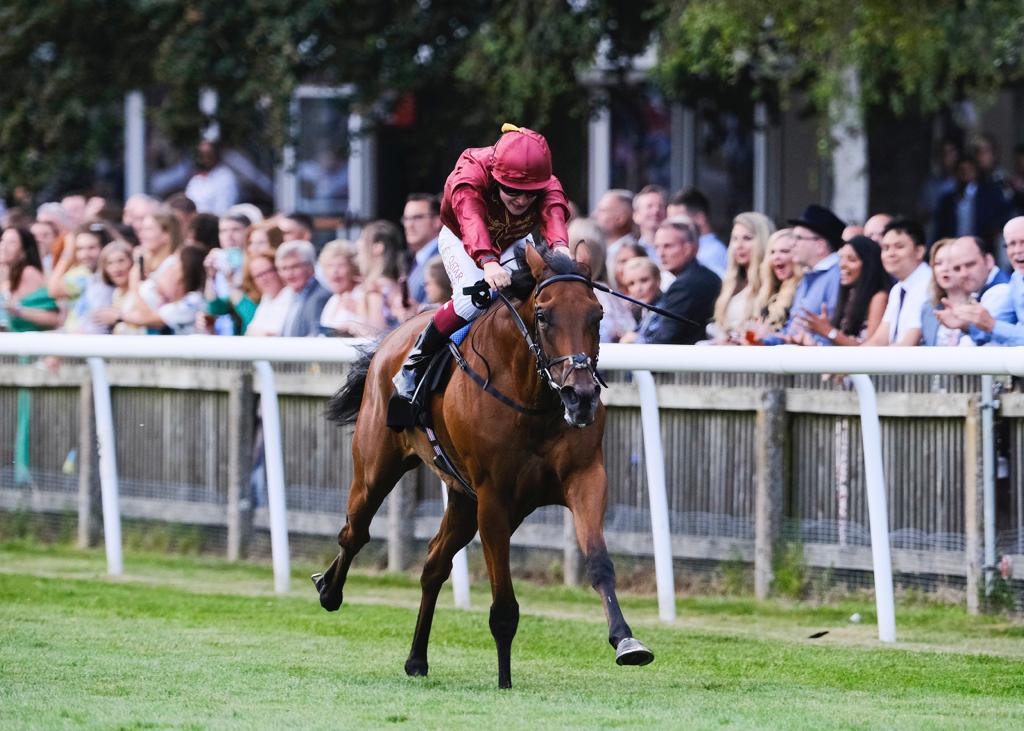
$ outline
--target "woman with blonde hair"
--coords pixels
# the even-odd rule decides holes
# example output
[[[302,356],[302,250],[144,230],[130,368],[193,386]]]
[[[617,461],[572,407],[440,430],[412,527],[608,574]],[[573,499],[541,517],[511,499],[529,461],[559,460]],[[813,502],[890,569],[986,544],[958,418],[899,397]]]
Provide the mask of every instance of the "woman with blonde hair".
[[[363,291],[360,286],[360,272],[357,262],[357,250],[348,240],[339,239],[330,242],[324,246],[319,256],[318,262],[325,284],[332,293],[332,297],[327,301],[321,314],[320,327],[325,334],[345,336],[371,336],[376,334],[376,329],[368,324],[360,315],[364,296]]]
[[[755,306],[755,310],[759,318],[762,335],[780,330],[787,321],[798,284],[803,274],[803,269],[793,260],[793,249],[792,228],[785,228],[774,232],[768,240],[767,251],[761,263],[760,276],[760,287]]]
[[[758,295],[761,287],[761,267],[771,234],[774,230],[774,223],[765,215],[755,212],[743,212],[734,217],[727,255],[727,267],[720,293],[715,305],[713,322],[708,326],[708,331],[715,343],[741,343],[741,335],[759,313],[756,308]]]
[[[601,230],[593,220],[588,218],[576,218],[571,221],[568,228],[570,250],[575,261],[586,265],[590,270],[591,279],[602,284],[609,285],[607,273],[607,254],[605,238]],[[594,293],[602,307],[604,314],[600,326],[600,342],[618,342],[621,337],[634,329],[635,323],[629,307],[624,301],[598,289],[594,289]]]

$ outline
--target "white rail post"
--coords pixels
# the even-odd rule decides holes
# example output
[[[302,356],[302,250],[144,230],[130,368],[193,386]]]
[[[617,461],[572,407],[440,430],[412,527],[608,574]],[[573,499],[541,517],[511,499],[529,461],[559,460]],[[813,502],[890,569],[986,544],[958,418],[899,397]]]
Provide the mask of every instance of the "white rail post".
[[[268,360],[258,360],[253,363],[260,379],[260,400],[264,440],[265,464],[267,475],[268,505],[275,593],[288,593],[290,586],[290,566],[283,462],[278,401],[273,371]]]
[[[982,403],[981,421],[982,425],[983,505],[984,540],[984,581],[986,597],[992,594],[996,565],[996,518],[994,433],[993,416],[997,403],[994,398],[994,378],[990,375],[981,375]]]
[[[894,597],[886,495],[882,457],[880,427],[875,390],[868,375],[859,374],[850,376],[858,395],[861,421],[869,518],[879,640],[883,642],[895,642],[896,636]]]
[[[465,609],[470,608],[470,583],[466,548],[464,547],[453,557],[451,577],[455,607]],[[447,511],[448,503],[448,487],[442,480],[441,487],[443,506]]]
[[[87,359],[92,379],[94,406],[98,444],[102,510],[105,548],[109,576],[121,576],[123,572],[123,562],[116,451],[109,383],[105,369],[105,363],[101,358],[91,357]],[[83,460],[89,457],[82,455]]]
[[[676,617],[673,562],[664,469],[664,463],[656,389],[653,377],[649,371],[632,371],[640,393],[643,439],[649,496],[659,610],[659,617],[666,622],[672,622]]]

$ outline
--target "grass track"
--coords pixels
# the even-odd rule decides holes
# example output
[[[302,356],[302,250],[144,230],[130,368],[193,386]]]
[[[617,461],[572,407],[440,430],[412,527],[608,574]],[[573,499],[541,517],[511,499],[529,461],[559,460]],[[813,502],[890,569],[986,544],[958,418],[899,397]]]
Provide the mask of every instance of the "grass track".
[[[353,575],[346,590],[346,605],[337,615],[323,612],[298,571],[291,596],[274,597],[269,567],[201,559],[128,555],[125,580],[104,579],[102,553],[8,544],[0,547],[0,728],[386,728],[767,728],[1012,728],[1024,717],[1024,627],[1000,618],[966,618],[958,608],[931,606],[898,608],[898,647],[878,648],[868,601],[818,607],[740,599],[698,598],[681,601],[678,626],[659,625],[653,597],[624,597],[623,603],[635,631],[656,653],[656,663],[645,668],[616,668],[595,594],[580,590],[517,584],[523,615],[513,650],[513,690],[498,692],[493,644],[487,628],[487,596],[476,590],[473,612],[454,611],[446,590],[435,621],[428,679],[409,679],[402,671],[415,619],[418,586],[410,577]],[[851,625],[845,620],[853,610],[865,615],[865,624]],[[831,630],[821,641],[805,638],[819,628]]]

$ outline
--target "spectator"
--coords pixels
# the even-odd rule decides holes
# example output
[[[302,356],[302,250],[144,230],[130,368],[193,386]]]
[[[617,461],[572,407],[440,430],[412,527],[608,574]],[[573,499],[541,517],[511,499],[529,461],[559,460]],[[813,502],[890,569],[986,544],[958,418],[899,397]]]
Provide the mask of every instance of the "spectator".
[[[36,221],[49,223],[57,229],[61,237],[71,229],[70,221],[62,205],[56,202],[48,202],[40,205],[37,210],[36,217]]]
[[[110,243],[111,237],[105,225],[97,222],[78,227],[71,239],[72,245],[66,247],[60,261],[56,264],[49,280],[48,290],[51,297],[58,301],[64,301],[65,320],[63,330],[70,333],[105,334],[106,328],[97,324],[91,315],[96,309],[110,306],[113,290],[104,281],[99,270],[99,259],[103,247]]]
[[[929,299],[922,308],[922,344],[926,346],[958,346],[964,334],[959,328],[949,328],[939,322],[935,312],[946,307],[945,301],[952,306],[967,303],[968,293],[961,288],[957,277],[953,275],[949,262],[949,247],[956,239],[947,238],[936,241],[930,248],[929,261],[933,274],[932,282],[929,289],[930,295]]]
[[[327,244],[321,252],[319,259],[319,265],[328,288],[332,294],[323,309],[320,320],[320,327],[326,334],[361,337],[375,334],[374,329],[368,325],[362,316],[364,294],[359,284],[359,271],[356,261],[356,253],[351,243],[345,240],[336,240]]]
[[[60,235],[60,231],[56,225],[51,221],[36,221],[31,225],[30,230],[36,240],[42,263],[43,272],[48,276],[52,271],[54,262],[53,259],[53,250],[56,242]]]
[[[254,225],[247,231],[245,249],[247,256],[266,255],[273,257],[279,247],[284,240],[282,230],[274,223],[265,221]]]
[[[713,323],[708,326],[708,332],[714,342],[739,344],[745,340],[745,333],[754,321],[757,294],[760,290],[760,270],[766,247],[775,225],[768,217],[755,211],[738,214],[734,219],[728,250],[728,263],[720,294],[715,304]]]
[[[208,251],[219,246],[219,236],[220,220],[216,216],[206,213],[198,213],[191,221],[186,238],[187,242],[204,248]]]
[[[653,247],[653,242],[656,231],[667,216],[667,192],[659,185],[647,185],[638,192],[632,201],[633,207],[632,215],[639,234],[638,242],[646,248],[649,256],[654,256]]]
[[[195,204],[188,196],[181,192],[177,192],[166,199],[166,205],[178,219],[181,231],[190,231],[191,224],[198,212]]]
[[[684,215],[692,220],[700,232],[700,249],[697,256],[699,262],[720,277],[724,276],[727,264],[727,248],[713,232],[710,225],[710,203],[705,195],[693,186],[675,193],[669,205],[669,216]]]
[[[864,225],[863,235],[871,239],[880,247],[886,226],[893,220],[893,216],[887,213],[877,213],[868,218]]]
[[[67,226],[69,230],[79,229],[86,220],[85,215],[86,211],[87,199],[83,193],[75,191],[65,194],[61,199],[60,204],[64,211],[67,221]]]
[[[1009,214],[1009,206],[998,184],[980,178],[977,164],[972,158],[964,157],[957,164],[957,186],[940,198],[935,213],[934,230],[936,238],[967,236],[978,236],[988,243],[992,242]]]
[[[660,302],[662,307],[686,321],[680,322],[655,313],[637,333],[634,341],[639,343],[680,344],[693,344],[703,338],[705,327],[712,315],[715,300],[719,294],[721,282],[717,276],[698,261],[699,235],[696,225],[686,217],[668,218],[657,230],[654,243],[663,269],[676,277]]]
[[[1013,192],[1013,206],[1015,215],[1020,215],[1024,214],[1024,143],[1014,146],[1014,171],[1009,180],[1009,184]]]
[[[315,249],[309,241],[285,241],[278,249],[275,255],[276,268],[283,282],[293,293],[281,335],[288,337],[300,337],[317,335],[319,330],[320,315],[331,293],[318,282],[315,276]]]
[[[426,263],[438,254],[438,236],[442,227],[440,216],[440,202],[436,196],[424,193],[414,193],[407,197],[401,220],[404,228],[406,244],[412,256],[412,260],[407,282],[408,291],[411,299],[420,304],[427,302],[425,286]]]
[[[840,288],[837,307],[831,318],[821,314],[806,312],[800,319],[801,325],[808,331],[824,337],[833,345],[846,346],[856,346],[868,339],[878,328],[886,308],[891,281],[882,264],[880,247],[871,239],[865,236],[855,236],[839,250]]]
[[[871,346],[883,346],[888,345],[911,346],[919,344],[922,329],[921,314],[922,308],[927,299],[932,276],[930,267],[923,261],[926,250],[924,229],[917,222],[910,219],[895,219],[886,228],[882,245],[882,262],[887,273],[897,281],[890,291],[888,303],[880,325],[863,344]]]
[[[985,250],[980,240],[975,237],[959,237],[949,246],[948,266],[960,289],[968,294],[969,302],[979,304],[993,317],[1003,309],[1010,292],[1010,277],[996,266],[992,255]],[[956,306],[947,301],[944,308],[935,312],[936,318],[946,327],[955,328],[967,333],[974,344],[983,345],[990,341],[989,333],[979,329],[971,323],[957,316]],[[969,343],[961,339],[961,344]]]
[[[856,236],[864,235],[864,227],[856,224],[848,224],[844,229],[842,235],[843,242],[848,242]]]
[[[623,286],[630,297],[643,303],[655,305],[660,303],[663,296],[660,286],[660,270],[656,263],[647,256],[639,256],[626,261],[622,268]],[[648,329],[649,320],[655,313],[650,310],[634,305],[631,310],[635,325],[633,331],[626,333],[620,338],[620,342],[625,343],[636,342],[639,337],[639,333]]]
[[[612,189],[605,192],[601,197],[593,213],[592,218],[601,231],[608,244],[607,248],[609,260],[609,264],[621,247],[626,244],[635,244],[637,240],[634,234],[633,211],[633,195],[631,191],[623,189]]]
[[[960,156],[960,146],[955,139],[947,137],[941,141],[933,156],[931,175],[923,185],[919,202],[919,217],[930,222],[929,229],[933,228],[934,216],[939,201],[944,195],[953,191],[956,187],[956,171]],[[934,239],[934,231],[930,231],[930,239]]]
[[[395,225],[386,220],[373,221],[365,227],[357,243],[357,259],[362,278],[363,301],[360,313],[361,319],[378,333],[396,326],[408,316],[409,303],[399,281],[402,276],[404,253],[400,232]]]
[[[258,302],[250,320],[244,325],[243,334],[249,336],[281,336],[294,292],[285,286],[277,271],[273,255],[263,253],[247,258],[245,270],[246,274],[244,287],[250,294],[250,301]]]
[[[156,199],[144,194],[134,194],[126,200],[122,214],[122,222],[131,227],[141,239],[139,232],[144,219],[149,215],[157,211],[159,207],[159,203]]]
[[[163,303],[155,310],[163,326],[160,333],[178,335],[195,333],[197,316],[204,312],[206,303],[203,293],[205,276],[204,265],[206,251],[199,246],[189,245],[181,248],[177,256],[170,259],[158,276],[157,285]]]
[[[312,241],[314,229],[314,222],[308,215],[298,212],[294,212],[279,218],[276,222],[279,229],[281,230],[284,241],[290,241],[299,240]]]
[[[238,183],[234,172],[221,162],[219,149],[215,143],[209,140],[203,140],[198,145],[196,157],[197,171],[188,182],[185,189],[186,196],[194,202],[198,212],[222,216],[226,214],[229,208],[239,201]]]
[[[845,224],[828,208],[812,204],[807,207],[800,218],[788,220],[793,226],[793,261],[806,268],[795,293],[788,321],[782,332],[783,339],[799,338],[803,341],[803,330],[796,318],[805,312],[824,313],[831,319],[837,304],[839,292],[839,258],[837,252],[843,243],[841,237]],[[828,344],[827,339],[812,333],[811,338],[820,344]],[[778,340],[766,337],[765,344],[778,344]]]
[[[132,268],[132,249],[128,243],[120,240],[115,240],[105,246],[100,253],[98,267],[103,283],[112,289],[110,304],[92,310],[91,318],[97,327],[116,334],[137,334],[123,322],[122,311],[130,295],[130,284]]]
[[[761,329],[758,340],[762,339],[766,334],[781,330],[787,321],[795,293],[802,278],[802,268],[794,262],[792,228],[778,230],[769,237],[766,255],[761,265],[760,279],[761,283],[754,310],[759,314],[759,322]]]
[[[204,295],[206,302],[205,312],[196,320],[197,330],[205,334],[230,335],[245,333],[253,318],[261,298],[261,291],[249,269],[250,257],[245,256],[237,277],[233,274],[224,249],[216,248],[207,252],[204,261],[205,278]]]
[[[609,274],[610,281],[609,284],[618,291],[625,292],[626,288],[622,278],[624,265],[630,260],[637,257],[649,257],[645,248],[638,243],[624,243],[618,250],[613,258]]]
[[[976,329],[988,336],[988,343],[1004,346],[1024,346],[1024,216],[1019,216],[1008,221],[1003,230],[1007,254],[1013,268],[1008,295],[1004,300],[1002,306],[994,315],[981,303],[967,303],[953,306],[954,315]]]
[[[437,256],[430,260],[427,264],[426,279],[425,284],[428,304],[440,306],[453,297],[453,289],[441,257]]]
[[[143,218],[138,229],[140,244],[139,248],[136,252],[136,258],[142,260],[142,270],[143,278],[148,278],[160,269],[162,265],[178,251],[182,244],[182,237],[177,218],[169,213],[161,211],[148,214]]]
[[[230,216],[242,216],[248,221],[250,225],[256,225],[264,222],[264,216],[260,208],[254,204],[250,203],[237,203],[229,208],[225,215]]]
[[[569,224],[568,233],[571,254],[576,261],[587,266],[593,281],[607,285],[606,266],[607,258],[602,230],[592,219],[575,219]],[[600,324],[600,342],[618,342],[621,337],[634,329],[635,323],[629,307],[625,301],[599,289],[594,289],[594,293],[605,312]]]
[[[60,314],[56,303],[47,292],[38,249],[34,238],[29,230],[9,227],[0,234],[0,266],[6,270],[6,276],[0,287],[0,304],[4,309],[5,329],[17,332],[51,330],[60,325]]]

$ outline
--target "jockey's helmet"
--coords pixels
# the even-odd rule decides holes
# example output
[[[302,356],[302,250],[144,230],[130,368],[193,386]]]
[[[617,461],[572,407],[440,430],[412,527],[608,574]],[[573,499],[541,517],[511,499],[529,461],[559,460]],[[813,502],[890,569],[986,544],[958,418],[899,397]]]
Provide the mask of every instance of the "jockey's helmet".
[[[502,127],[503,135],[495,144],[493,153],[492,176],[497,182],[510,188],[522,190],[537,190],[545,187],[552,176],[552,167],[551,154],[545,138],[539,133],[529,129],[507,124]]]

